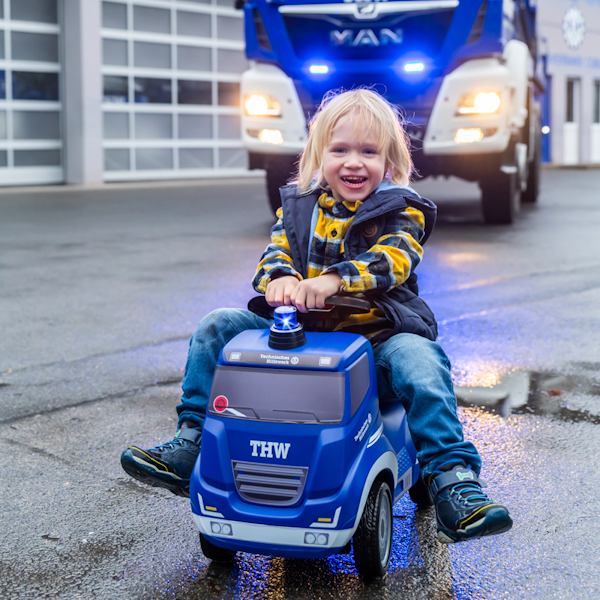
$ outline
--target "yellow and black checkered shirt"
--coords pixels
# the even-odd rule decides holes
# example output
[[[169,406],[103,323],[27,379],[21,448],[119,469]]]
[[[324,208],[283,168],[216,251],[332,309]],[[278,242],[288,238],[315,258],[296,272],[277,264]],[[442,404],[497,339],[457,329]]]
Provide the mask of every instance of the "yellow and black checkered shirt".
[[[395,224],[384,233],[368,251],[357,256],[352,260],[346,260],[344,254],[344,238],[362,202],[338,202],[324,192],[318,199],[318,213],[310,245],[307,274],[309,278],[336,271],[343,280],[343,291],[351,293],[361,293],[371,290],[388,291],[405,282],[421,260],[423,251],[419,242],[424,234],[425,218],[422,212],[410,206],[395,215]],[[271,230],[271,241],[260,260],[252,283],[257,292],[264,294],[267,286],[273,276],[293,275],[302,281],[302,275],[295,269],[283,221],[283,212],[281,208],[277,211],[278,220]],[[371,337],[383,329],[389,328],[389,323],[379,309],[375,308],[368,314],[351,316],[336,329],[350,330]]]

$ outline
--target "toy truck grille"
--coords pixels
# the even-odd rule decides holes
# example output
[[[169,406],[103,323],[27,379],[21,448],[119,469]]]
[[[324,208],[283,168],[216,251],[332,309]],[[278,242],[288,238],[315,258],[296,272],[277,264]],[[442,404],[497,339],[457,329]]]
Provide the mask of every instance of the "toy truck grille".
[[[279,506],[287,506],[296,503],[302,495],[308,471],[307,467],[288,466],[232,461],[233,472],[237,491],[244,500],[252,503]]]

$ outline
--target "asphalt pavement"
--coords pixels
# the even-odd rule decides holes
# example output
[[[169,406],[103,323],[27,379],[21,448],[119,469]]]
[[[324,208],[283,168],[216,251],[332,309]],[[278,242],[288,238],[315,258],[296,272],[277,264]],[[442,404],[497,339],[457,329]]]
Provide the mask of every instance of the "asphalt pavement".
[[[477,186],[453,180],[423,181],[416,188],[439,204],[439,221],[418,270],[422,295],[438,315],[441,342],[451,359],[465,433],[480,449],[490,496],[508,506],[516,523],[508,534],[446,547],[436,541],[433,511],[417,511],[407,498],[395,505],[393,557],[386,580],[366,585],[355,570],[352,553],[312,562],[239,554],[232,568],[212,564],[202,555],[187,500],[131,481],[119,467],[120,452],[131,443],[148,447],[171,438],[189,338],[200,318],[218,306],[244,306],[253,293],[249,283],[272,224],[262,179],[115,185],[94,189],[58,188],[0,190],[0,506],[0,598],[162,599],[255,598],[272,599],[402,599],[600,598],[600,435],[600,193],[600,170],[544,170],[539,203],[525,207],[513,226],[484,226],[480,215]]]

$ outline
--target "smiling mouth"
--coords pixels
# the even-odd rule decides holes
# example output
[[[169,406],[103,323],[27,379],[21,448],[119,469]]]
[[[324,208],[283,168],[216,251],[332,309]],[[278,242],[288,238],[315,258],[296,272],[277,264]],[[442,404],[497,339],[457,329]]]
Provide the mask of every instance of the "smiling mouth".
[[[343,183],[350,187],[361,187],[367,181],[367,177],[359,176],[345,176],[340,178]]]

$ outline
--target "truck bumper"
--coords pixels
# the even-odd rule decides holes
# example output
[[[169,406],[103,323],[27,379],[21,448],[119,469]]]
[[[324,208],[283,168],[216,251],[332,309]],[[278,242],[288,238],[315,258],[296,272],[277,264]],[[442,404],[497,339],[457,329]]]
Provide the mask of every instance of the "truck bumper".
[[[208,516],[193,513],[193,519],[200,533],[216,544],[225,548],[275,556],[282,556],[302,558],[317,558],[328,555],[346,546],[354,532],[354,528],[344,529],[326,529],[322,527],[311,527],[307,528],[253,523],[220,518],[212,515]],[[341,507],[337,508],[335,518],[339,518]],[[201,503],[203,498],[198,494],[198,498]]]
[[[389,448],[388,442],[379,437],[368,450],[369,455],[363,465],[371,464],[365,474],[360,467],[352,470],[341,490],[333,496],[321,499],[307,500],[297,507],[275,507],[264,505],[248,504],[240,499],[235,491],[220,490],[208,484],[200,475],[198,461],[191,480],[190,497],[194,521],[200,533],[216,545],[227,549],[276,556],[303,558],[317,558],[330,555],[344,548],[352,537],[358,525],[374,479],[384,471],[389,471],[395,489],[398,482],[398,459],[394,453],[383,448]],[[405,490],[410,486],[411,466],[402,477],[407,483]]]

